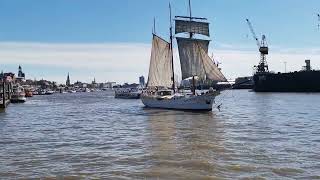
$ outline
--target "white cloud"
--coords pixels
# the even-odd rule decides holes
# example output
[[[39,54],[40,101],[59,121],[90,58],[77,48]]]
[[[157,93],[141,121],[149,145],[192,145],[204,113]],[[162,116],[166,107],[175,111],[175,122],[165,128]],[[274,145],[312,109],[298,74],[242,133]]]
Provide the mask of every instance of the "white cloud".
[[[92,79],[95,75],[100,81],[111,80],[115,80],[121,82],[136,82],[139,75],[146,75],[148,70],[150,51],[150,44],[128,43],[113,43],[91,44],[85,44],[51,43],[31,43],[9,42],[2,42],[0,45],[0,64],[14,64],[46,66],[67,68],[75,72],[73,78],[79,80],[88,80],[88,75]],[[57,74],[58,82],[63,82],[65,78]],[[44,76],[47,78],[55,78],[55,76]]]
[[[19,42],[0,42],[0,63],[4,65],[8,64],[15,65],[19,64],[63,68],[73,73],[71,77],[74,80],[89,81],[96,77],[98,81],[105,81],[107,80],[121,82],[137,82],[138,76],[143,75],[147,76],[150,56],[150,44],[136,43],[98,43],[94,44],[54,43],[41,43]],[[214,54],[214,58],[222,63],[221,67],[227,78],[235,78],[239,76],[244,76],[251,75],[253,71],[252,67],[258,63],[260,57],[255,47],[250,48],[246,45],[239,45],[217,44],[215,49],[210,49]],[[284,61],[287,61],[287,70],[290,71],[300,70],[303,65],[305,59],[311,59],[312,66],[318,70],[320,63],[315,60],[320,59],[320,48],[282,48],[274,46],[270,49],[270,53],[267,57],[270,69],[276,71],[284,71]],[[43,78],[60,82],[65,82],[65,74],[54,74],[47,75],[43,72]],[[40,73],[26,72],[26,74],[38,74]]]
[[[278,47],[274,48],[274,50],[272,46],[267,57],[267,61],[269,66],[269,70],[277,72],[284,72],[285,68],[284,61],[287,65],[287,71],[299,71],[305,64],[304,59],[311,59],[311,64],[314,69],[320,69],[320,61],[317,60],[320,59],[320,48],[284,48]],[[246,47],[246,50],[239,48],[239,50],[235,50],[233,45],[233,47],[230,51],[230,49],[218,49],[212,50],[215,59],[222,63],[221,66],[223,71],[227,78],[233,79],[239,76],[247,76],[253,74],[253,66],[258,64],[260,59],[260,55],[257,49],[253,49],[249,50]]]

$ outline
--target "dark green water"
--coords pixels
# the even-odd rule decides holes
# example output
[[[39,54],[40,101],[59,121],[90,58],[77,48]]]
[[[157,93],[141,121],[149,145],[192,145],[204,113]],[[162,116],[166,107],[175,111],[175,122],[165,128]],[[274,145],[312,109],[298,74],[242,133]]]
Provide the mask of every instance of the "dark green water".
[[[84,93],[74,94],[58,94],[50,96],[36,96],[30,99],[24,104],[11,104],[5,112],[0,113],[0,179],[38,178],[47,179],[200,179],[230,179],[234,178],[263,179],[320,179],[320,94],[268,93],[257,93],[240,90],[240,91],[224,91],[215,102],[223,104],[220,113],[216,108],[211,112],[197,113],[189,112],[149,109],[145,109],[139,100],[128,100],[114,99],[111,92]]]

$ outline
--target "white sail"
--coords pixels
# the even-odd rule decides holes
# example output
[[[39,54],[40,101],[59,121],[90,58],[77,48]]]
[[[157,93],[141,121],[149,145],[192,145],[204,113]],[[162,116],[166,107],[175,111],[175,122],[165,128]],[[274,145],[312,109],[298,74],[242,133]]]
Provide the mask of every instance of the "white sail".
[[[171,87],[172,85],[172,73],[173,75],[172,65],[171,60],[172,62],[172,55],[170,45],[170,43],[155,35],[153,35],[152,47],[150,63],[148,79],[147,87],[152,87],[160,86],[167,87]]]
[[[208,49],[209,41],[207,40],[203,40],[187,38],[177,38],[179,53],[182,76],[182,80],[193,76],[196,76],[203,80],[208,79],[216,81],[226,81],[226,79],[219,69],[214,63],[208,55]]]
[[[207,22],[201,22],[186,20],[175,20],[175,32],[176,34],[181,33],[187,32],[190,33],[195,33],[204,35],[209,36],[209,23]]]

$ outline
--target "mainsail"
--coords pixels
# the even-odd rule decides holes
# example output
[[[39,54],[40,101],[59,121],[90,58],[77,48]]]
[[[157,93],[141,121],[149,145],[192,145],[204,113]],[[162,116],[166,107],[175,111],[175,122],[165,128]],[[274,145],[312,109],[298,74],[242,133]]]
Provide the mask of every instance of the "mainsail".
[[[177,37],[178,48],[179,52],[180,62],[182,75],[182,79],[185,79],[193,76],[197,76],[199,78],[203,80],[208,79],[216,81],[226,81],[226,79],[221,72],[208,55],[208,48],[209,42],[210,41],[206,40],[187,38],[179,38]]]
[[[208,41],[192,39],[188,38],[178,38],[177,36],[176,40],[177,39],[179,53],[181,70],[182,75],[182,79],[185,79],[193,76],[197,76],[202,79],[203,78],[205,78],[205,72],[203,66],[200,52],[198,46],[208,49],[208,45],[209,43]]]
[[[170,45],[170,43],[155,35],[153,35],[152,47],[150,63],[148,79],[147,87],[152,87],[160,86],[167,87],[171,87],[172,85],[172,72],[173,72],[171,63],[172,55]]]

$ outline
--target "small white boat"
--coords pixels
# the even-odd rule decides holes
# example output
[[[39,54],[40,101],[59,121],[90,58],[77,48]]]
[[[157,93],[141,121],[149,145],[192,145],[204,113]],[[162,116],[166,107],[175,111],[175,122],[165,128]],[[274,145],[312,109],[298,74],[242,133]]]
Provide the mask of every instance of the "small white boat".
[[[76,90],[68,90],[68,93],[76,93]]]
[[[48,90],[44,93],[47,95],[51,95],[54,94],[54,91],[50,90]]]
[[[46,93],[46,91],[44,90],[39,90],[38,93],[40,95],[45,95]]]
[[[25,92],[23,87],[19,85],[15,85],[13,88],[13,92],[11,96],[11,99],[10,99],[12,103],[22,103],[26,102]]]
[[[35,95],[39,95],[39,92],[37,91],[32,91],[32,94]]]

